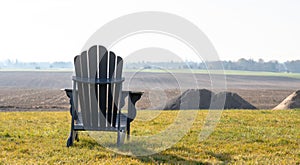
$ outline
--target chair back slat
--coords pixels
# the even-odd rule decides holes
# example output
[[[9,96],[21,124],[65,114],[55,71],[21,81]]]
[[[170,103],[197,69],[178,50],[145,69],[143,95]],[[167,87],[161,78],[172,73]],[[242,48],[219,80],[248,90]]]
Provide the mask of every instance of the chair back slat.
[[[84,84],[83,82],[82,88],[83,90],[82,94],[84,98],[84,102],[81,107],[84,109],[83,113],[83,122],[87,128],[91,126],[90,114],[89,100],[89,93],[88,84]],[[88,71],[86,65],[87,67],[87,52],[85,51],[81,53],[81,59],[80,57],[81,67],[81,77],[84,78],[88,78]]]
[[[98,92],[97,92],[94,84],[89,84],[89,105],[91,112],[91,127],[98,127],[98,103],[97,96]],[[87,64],[88,70],[88,78],[93,79],[94,79],[98,78],[97,73],[97,46],[92,46],[88,51],[88,66]]]
[[[112,113],[113,109],[114,93],[115,89],[114,91],[115,85],[113,84],[108,84],[108,105],[107,120],[109,125],[112,126],[113,126],[112,123],[112,118],[113,120]],[[110,51],[109,54],[109,69],[108,76],[110,79],[115,78],[115,67],[116,57],[114,53]]]
[[[107,99],[106,101],[107,95],[107,84],[99,84],[99,100],[98,102],[101,113],[100,116],[100,127],[106,127],[106,107]],[[107,69],[108,57],[108,53],[105,47],[101,46],[99,46],[99,78],[102,79],[107,79]]]
[[[79,103],[80,104],[74,104],[79,106],[79,107],[75,107],[75,109],[79,109],[80,106],[80,110],[81,109],[82,109],[81,107],[85,107],[81,104],[84,104],[84,98],[82,94],[83,92],[83,86],[81,85],[84,85],[80,82],[79,81],[77,85],[78,91],[79,94],[80,92],[79,98],[76,98]],[[82,76],[81,71],[81,62],[80,55],[78,55],[74,57],[74,58],[75,74],[79,77],[81,77]]]
[[[114,96],[115,94],[114,100],[113,117],[113,126],[116,127],[117,127],[116,124],[116,119],[118,111],[119,102],[119,98],[121,91],[122,86],[121,85],[123,84],[119,83],[121,84],[115,84],[115,89]],[[117,58],[116,75],[116,79],[121,79],[122,74],[123,62],[122,58],[118,56]]]

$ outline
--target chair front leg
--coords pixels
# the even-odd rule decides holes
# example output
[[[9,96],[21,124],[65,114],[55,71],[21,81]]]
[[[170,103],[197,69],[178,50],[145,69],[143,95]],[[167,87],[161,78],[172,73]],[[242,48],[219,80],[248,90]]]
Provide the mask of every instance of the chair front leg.
[[[78,116],[74,108],[73,96],[72,89],[65,89],[65,91],[70,100],[70,113],[72,117],[71,122],[71,127],[70,134],[67,141],[67,147],[72,146],[74,142],[74,139],[78,141],[79,141],[78,135],[77,131],[74,130],[75,120],[79,119],[78,118]]]
[[[126,128],[127,139],[130,140],[130,124],[134,119],[136,116],[136,109],[135,105],[136,103],[141,97],[143,93],[141,92],[135,92],[129,91],[128,106],[128,115],[127,119]]]
[[[73,145],[74,141],[74,133],[75,135],[74,126],[74,117],[72,117],[71,126],[70,134],[67,141],[67,147],[69,147]]]

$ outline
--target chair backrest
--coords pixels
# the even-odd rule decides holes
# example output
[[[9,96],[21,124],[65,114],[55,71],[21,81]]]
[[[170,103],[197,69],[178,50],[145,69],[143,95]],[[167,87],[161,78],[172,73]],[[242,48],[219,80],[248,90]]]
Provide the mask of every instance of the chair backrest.
[[[79,103],[78,104],[80,111],[81,109],[82,119],[83,125],[85,129],[92,129],[114,127],[118,126],[116,123],[119,110],[119,99],[121,91],[122,85],[122,75],[123,61],[121,57],[117,56],[111,51],[108,52],[105,47],[101,46],[93,46],[87,51],[82,52],[82,53],[74,58],[75,72],[76,76],[72,78],[77,82],[78,96]]]

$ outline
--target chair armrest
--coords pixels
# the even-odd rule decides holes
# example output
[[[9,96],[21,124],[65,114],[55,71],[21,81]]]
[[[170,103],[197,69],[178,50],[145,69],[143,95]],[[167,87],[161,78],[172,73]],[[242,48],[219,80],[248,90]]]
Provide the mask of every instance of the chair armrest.
[[[76,121],[78,118],[78,114],[74,112],[74,113],[72,112],[76,109],[74,109],[73,98],[73,92],[72,94],[73,90],[71,89],[60,89],[64,91],[65,91],[66,94],[70,101],[69,100],[70,106],[70,114]],[[75,116],[72,115],[73,113],[74,115]]]
[[[69,99],[72,95],[72,92],[73,90],[69,88],[60,89],[63,91],[65,91],[65,92]]]
[[[123,105],[123,107],[125,97],[128,96],[128,115],[127,115],[129,123],[130,122],[132,122],[136,116],[136,109],[135,105],[136,103],[141,97],[143,93],[144,92],[132,91],[122,91],[122,101],[121,105]]]

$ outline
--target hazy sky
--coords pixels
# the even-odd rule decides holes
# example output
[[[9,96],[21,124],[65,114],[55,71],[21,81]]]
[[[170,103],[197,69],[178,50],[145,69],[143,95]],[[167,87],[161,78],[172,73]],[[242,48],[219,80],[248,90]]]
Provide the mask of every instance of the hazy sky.
[[[296,0],[209,0],[205,1],[193,0],[153,0],[149,1],[133,0],[120,1],[112,0],[96,1],[82,0],[9,0],[0,2],[0,19],[1,23],[0,30],[0,60],[8,59],[18,59],[21,61],[72,61],[73,57],[78,54],[89,37],[104,24],[118,17],[128,14],[141,11],[160,11],[172,13],[183,17],[197,25],[208,37],[216,48],[221,60],[236,60],[240,58],[251,58],[255,60],[262,58],[266,60],[277,60],[282,61],[300,59],[300,1]]]

